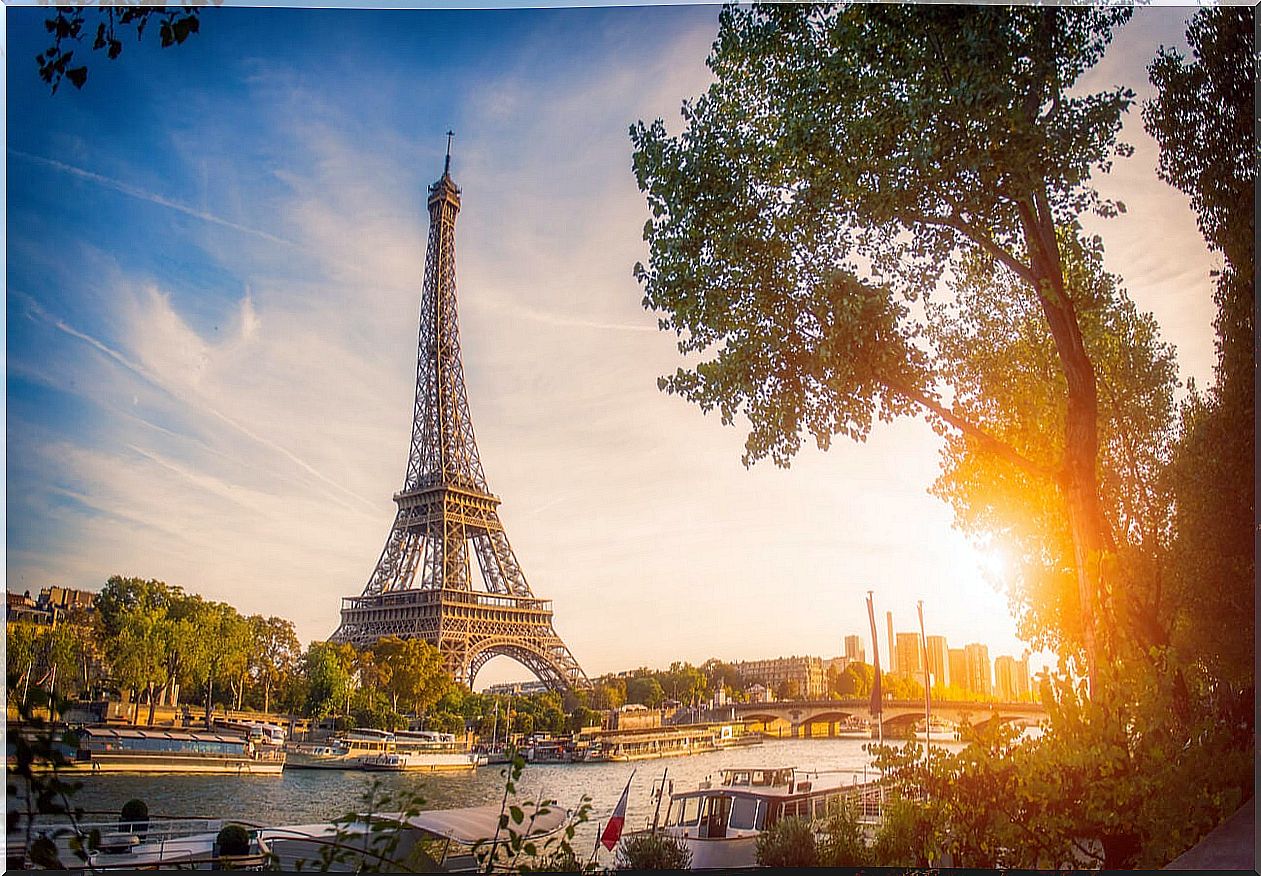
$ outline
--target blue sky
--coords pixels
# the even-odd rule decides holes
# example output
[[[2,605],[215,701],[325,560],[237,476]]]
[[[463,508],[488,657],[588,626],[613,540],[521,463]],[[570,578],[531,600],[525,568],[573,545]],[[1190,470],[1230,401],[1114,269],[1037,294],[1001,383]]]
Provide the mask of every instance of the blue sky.
[[[325,638],[336,625],[339,599],[363,588],[390,524],[405,465],[425,230],[424,187],[440,175],[447,128],[456,130],[452,172],[464,193],[457,240],[465,371],[480,450],[509,535],[536,594],[555,599],[558,629],[589,673],[689,659],[838,653],[843,634],[866,631],[863,596],[870,586],[899,629],[912,629],[915,599],[924,599],[929,625],[955,643],[988,641],[992,654],[1020,652],[1003,596],[984,575],[988,560],[951,529],[949,510],[924,492],[936,473],[936,438],[910,420],[882,428],[865,444],[804,451],[791,470],[739,465],[743,434],[656,390],[655,379],[679,364],[672,338],[657,331],[631,275],[646,211],[630,171],[629,124],[661,115],[678,131],[678,106],[710,81],[703,63],[716,29],[717,7],[455,11],[207,10],[200,34],[174,50],[130,41],[115,64],[91,52],[87,87],[50,96],[30,59],[45,46],[44,9],[8,9],[7,568],[9,589],[100,585],[111,573],[158,577],[242,609],[293,618],[303,639]],[[1124,135],[1138,151],[1102,183],[1131,212],[1098,225],[1112,268],[1178,347],[1183,376],[1212,374],[1211,267],[1185,199],[1154,177],[1155,149],[1133,113]],[[1121,81],[1147,94],[1144,67],[1160,43],[1181,43],[1186,10],[1142,10],[1092,76],[1097,87]],[[497,659],[478,683],[524,675]]]

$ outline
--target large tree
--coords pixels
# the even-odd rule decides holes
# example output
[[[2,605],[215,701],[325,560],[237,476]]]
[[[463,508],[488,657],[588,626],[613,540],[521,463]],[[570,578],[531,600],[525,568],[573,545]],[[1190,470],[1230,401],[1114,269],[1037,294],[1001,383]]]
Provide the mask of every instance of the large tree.
[[[632,126],[635,172],[653,213],[645,229],[650,264],[636,266],[647,306],[663,313],[660,325],[679,334],[681,353],[718,352],[662,381],[662,385],[731,421],[741,411],[751,420],[745,463],[767,456],[786,465],[808,430],[823,449],[837,433],[862,441],[875,420],[922,412],[944,430],[1059,493],[1066,509],[1084,668],[1094,677],[1100,613],[1111,611],[1115,539],[1104,509],[1099,478],[1099,389],[1059,240],[1087,210],[1109,215],[1123,207],[1100,198],[1089,181],[1129,149],[1115,139],[1133,94],[1121,87],[1090,94],[1073,89],[1082,73],[1095,65],[1130,10],[1124,7],[1048,7],[771,4],[724,8],[709,65],[717,80],[704,95],[684,105],[685,131],[670,137],[662,121]],[[1054,346],[1056,379],[1064,386],[1061,447],[1051,464],[1032,460],[952,406],[919,302],[967,258],[984,259],[991,271],[1013,277],[1012,294],[1035,307]]]
[[[437,648],[418,638],[391,637],[380,638],[371,648],[372,656],[386,693],[391,696],[394,709],[398,711],[400,701],[410,707],[413,714],[422,714],[440,700],[450,689],[453,683],[443,667],[441,655]]]
[[[1154,318],[1137,310],[1114,276],[1103,270],[1101,243],[1063,232],[1059,243],[1086,350],[1097,369],[1100,493],[1106,520],[1117,542],[1118,574],[1126,582],[1113,599],[1118,613],[1144,643],[1164,645],[1177,610],[1199,607],[1172,602],[1163,567],[1170,535],[1170,499],[1164,475],[1176,429],[1176,366],[1173,348],[1161,341]],[[1049,466],[1062,455],[1066,385],[1058,370],[1055,346],[1036,301],[1021,296],[1017,278],[991,271],[983,258],[966,258],[949,281],[947,302],[928,305],[931,318],[925,334],[939,355],[939,373],[953,389],[955,408],[1028,458]],[[955,508],[957,525],[980,540],[999,543],[1014,561],[1007,568],[1009,594],[1022,637],[1036,645],[1058,649],[1082,639],[1072,543],[1064,495],[1055,486],[1000,461],[957,434],[947,433],[941,473],[932,490]]]
[[[1216,382],[1204,392],[1194,389],[1182,412],[1182,436],[1169,477],[1176,508],[1176,533],[1171,560],[1171,586],[1183,600],[1196,602],[1200,610],[1177,625],[1173,633],[1185,652],[1206,663],[1216,676],[1244,689],[1253,687],[1254,651],[1253,624],[1222,624],[1222,618],[1252,618],[1254,611],[1255,476],[1254,379],[1255,375],[1254,194],[1256,160],[1254,92],[1257,67],[1254,39],[1254,10],[1246,7],[1209,7],[1196,12],[1187,31],[1190,60],[1174,49],[1162,49],[1148,70],[1159,94],[1142,110],[1147,129],[1160,143],[1159,175],[1189,196],[1205,240],[1225,259],[1215,289],[1217,349]]]

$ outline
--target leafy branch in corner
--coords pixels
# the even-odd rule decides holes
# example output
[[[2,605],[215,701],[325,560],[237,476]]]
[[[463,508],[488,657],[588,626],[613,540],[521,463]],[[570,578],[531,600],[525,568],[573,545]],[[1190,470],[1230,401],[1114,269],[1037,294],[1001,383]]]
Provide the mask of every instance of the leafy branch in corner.
[[[549,833],[540,838],[534,835],[538,819],[551,813],[558,804],[554,799],[517,800],[517,786],[526,764],[520,752],[510,750],[511,759],[501,774],[505,779],[503,800],[495,835],[488,841],[484,840],[474,845],[474,854],[479,863],[479,869],[488,874],[498,870],[502,872],[585,872],[591,869],[571,846],[579,824],[589,821],[592,798],[583,794],[577,810],[570,814],[563,830]]]
[[[36,710],[46,704],[51,712],[64,710],[67,703],[43,691],[33,691],[17,704],[21,726],[9,734],[13,749],[13,758],[8,768],[7,795],[11,803],[7,808],[7,836],[22,835],[26,860],[31,864],[44,869],[65,869],[68,865],[61,860],[57,840],[66,836],[70,848],[81,861],[86,862],[91,852],[100,846],[100,832],[95,830],[85,837],[77,825],[84,815],[82,807],[72,806],[71,797],[82,788],[82,782],[65,780],[60,772],[70,764],[64,749],[72,740],[51,722],[39,716]],[[56,824],[62,819],[68,819],[68,824]],[[38,826],[42,818],[46,826]]]
[[[182,44],[193,34],[199,32],[201,7],[197,5],[174,7],[150,6],[137,4],[101,5],[96,12],[96,27],[91,46],[93,50],[104,50],[108,59],[114,60],[122,53],[124,33],[134,26],[137,42],[141,39],[150,21],[157,21],[160,43],[163,48]],[[36,56],[40,78],[50,85],[52,93],[56,93],[63,79],[67,79],[78,89],[86,83],[88,71],[85,63],[72,66],[76,48],[91,31],[87,21],[88,4],[55,7],[55,14],[45,20],[44,24],[53,41],[51,46]]]

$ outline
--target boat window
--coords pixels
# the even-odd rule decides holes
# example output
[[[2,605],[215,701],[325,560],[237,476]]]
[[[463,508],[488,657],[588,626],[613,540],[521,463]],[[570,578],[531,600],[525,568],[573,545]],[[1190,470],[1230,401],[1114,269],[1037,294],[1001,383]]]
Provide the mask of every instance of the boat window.
[[[729,822],[729,826],[736,829],[749,830],[754,828],[755,819],[758,801],[754,798],[744,797],[734,797]]]
[[[678,825],[695,825],[699,821],[701,797],[686,797],[679,801],[678,821],[674,822]]]
[[[759,830],[765,830],[768,807],[765,801],[757,800],[757,809],[754,822],[754,829]]]

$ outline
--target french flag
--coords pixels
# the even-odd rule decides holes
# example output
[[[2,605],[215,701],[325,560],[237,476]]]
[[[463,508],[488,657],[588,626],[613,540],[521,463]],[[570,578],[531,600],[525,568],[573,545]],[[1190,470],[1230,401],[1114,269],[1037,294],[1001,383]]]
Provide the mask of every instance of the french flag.
[[[607,850],[612,851],[620,839],[625,821],[630,785],[634,775],[633,771],[612,814],[608,821],[600,838],[600,842]]]

